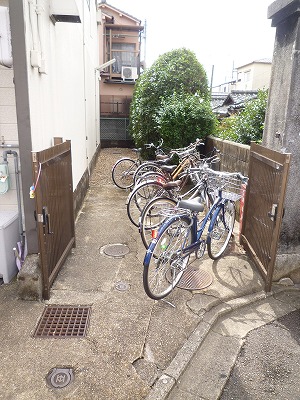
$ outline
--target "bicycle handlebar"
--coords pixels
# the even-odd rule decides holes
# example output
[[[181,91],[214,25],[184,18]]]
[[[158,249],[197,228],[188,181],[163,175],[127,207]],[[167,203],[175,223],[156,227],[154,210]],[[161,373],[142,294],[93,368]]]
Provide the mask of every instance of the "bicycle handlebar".
[[[239,172],[234,172],[220,171],[216,171],[209,168],[204,165],[205,166],[199,167],[193,167],[188,169],[187,172],[193,173],[194,172],[206,172],[210,174],[215,175],[222,177],[235,177],[235,178],[239,179],[245,183],[249,182],[248,181],[248,177],[246,176],[245,176]]]
[[[161,139],[158,145],[155,145],[155,144],[151,142],[152,143],[148,143],[144,144],[145,148],[148,149],[152,148],[159,149],[162,147],[163,143],[163,139]]]

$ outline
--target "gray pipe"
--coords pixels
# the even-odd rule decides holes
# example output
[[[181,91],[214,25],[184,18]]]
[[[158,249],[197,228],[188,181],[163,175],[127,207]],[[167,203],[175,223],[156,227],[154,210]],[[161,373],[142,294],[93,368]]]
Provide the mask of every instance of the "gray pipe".
[[[17,144],[0,144],[0,148],[19,148],[19,145]]]
[[[24,244],[24,235],[23,228],[22,215],[21,200],[20,179],[18,163],[18,153],[15,151],[9,150],[7,150],[3,152],[3,158],[4,162],[7,162],[7,155],[9,154],[14,156],[14,160],[15,172],[16,180],[17,200],[18,204],[19,224],[19,229],[20,239],[22,247],[22,252],[23,254]]]

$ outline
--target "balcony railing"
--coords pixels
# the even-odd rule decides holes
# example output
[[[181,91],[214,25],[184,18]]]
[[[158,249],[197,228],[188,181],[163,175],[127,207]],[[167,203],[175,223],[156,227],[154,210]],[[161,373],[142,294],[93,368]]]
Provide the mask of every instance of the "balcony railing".
[[[112,116],[129,117],[130,103],[132,99],[133,98],[125,96],[101,95],[100,100],[100,115],[103,116]]]

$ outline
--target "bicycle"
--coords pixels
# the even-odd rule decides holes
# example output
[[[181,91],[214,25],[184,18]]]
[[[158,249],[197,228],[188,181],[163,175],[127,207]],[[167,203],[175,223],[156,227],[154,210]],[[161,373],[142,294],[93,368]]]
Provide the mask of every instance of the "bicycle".
[[[220,160],[214,156],[209,158],[207,163],[206,161],[202,166],[197,168],[197,173],[196,177],[192,178],[193,174],[188,172],[187,175],[194,180],[195,186],[183,194],[178,195],[178,192],[173,191],[169,193],[169,197],[155,197],[146,204],[140,216],[139,223],[139,232],[143,243],[146,248],[148,248],[153,238],[154,233],[164,221],[166,217],[164,216],[163,211],[165,209],[177,207],[179,201],[183,199],[192,199],[200,196],[204,205],[204,209],[201,214],[198,214],[198,218],[202,218],[208,211],[214,202],[214,188],[208,185],[207,175],[203,173],[211,164]],[[199,170],[203,171],[200,177],[199,175]],[[165,184],[165,188],[169,187]]]
[[[169,159],[165,160],[163,164],[158,161],[153,161],[147,162],[141,165],[135,170],[133,179],[134,183],[134,186],[140,183],[142,180],[151,179],[151,175],[156,175],[160,177],[162,181],[166,181],[173,180],[177,179],[178,174],[182,171],[180,165],[186,157],[194,158],[194,163],[200,159],[200,146],[205,144],[199,140],[201,139],[196,139],[196,141],[192,143],[188,146],[183,148],[173,149],[169,151]],[[166,165],[175,157],[177,157],[179,162],[175,165]]]
[[[144,207],[152,198],[164,196],[169,197],[175,197],[175,192],[180,192],[187,183],[188,181],[188,175],[181,173],[184,171],[193,166],[195,166],[192,155],[188,155],[176,166],[170,166],[169,171],[172,171],[172,179],[179,178],[180,175],[181,178],[169,183],[163,178],[158,180],[156,176],[154,179],[147,179],[133,188],[126,201],[127,215],[131,222],[137,227],[139,226],[139,218]]]
[[[214,260],[219,259],[226,249],[233,231],[235,219],[235,202],[242,197],[242,184],[248,180],[242,174],[222,172],[207,169],[206,173],[211,185],[218,187],[215,201],[203,220],[199,222],[197,216],[204,208],[200,197],[190,200],[180,200],[177,208],[163,211],[167,218],[156,233],[144,257],[143,283],[146,294],[152,299],[157,300],[164,298],[176,287],[188,265],[190,256],[193,252],[199,260],[202,257],[206,248],[210,258]],[[209,224],[206,238],[201,237],[208,223]]]
[[[136,148],[132,149],[136,154],[136,159],[128,157],[124,157],[120,159],[113,165],[111,173],[113,182],[118,188],[123,189],[130,189],[134,184],[133,178],[135,170],[144,162],[141,157],[141,148]],[[162,140],[156,147],[153,143],[145,144],[145,148],[149,149],[154,148],[157,157],[161,156],[161,160],[169,157],[164,154],[162,148],[163,142]]]

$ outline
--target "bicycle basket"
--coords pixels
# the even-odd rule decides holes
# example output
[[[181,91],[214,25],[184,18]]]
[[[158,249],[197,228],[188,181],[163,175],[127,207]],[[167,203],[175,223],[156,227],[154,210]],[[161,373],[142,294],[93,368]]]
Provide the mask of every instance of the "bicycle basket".
[[[233,176],[226,176],[226,172],[225,174],[220,173],[220,175],[211,173],[208,177],[208,183],[210,188],[217,190],[221,190],[221,198],[231,200],[235,202],[239,200],[245,195],[246,187],[245,183],[238,178]]]

